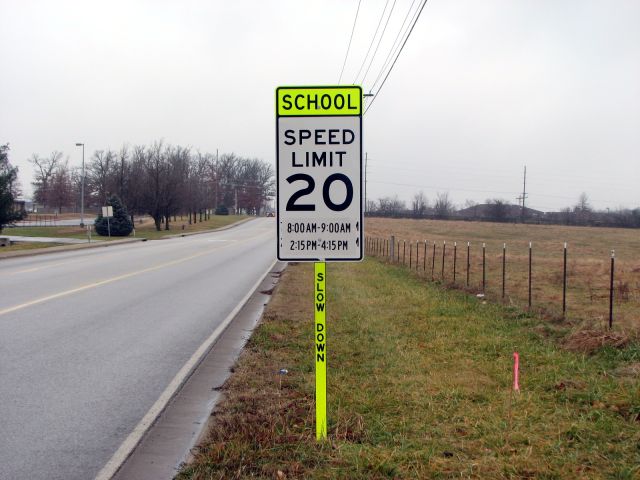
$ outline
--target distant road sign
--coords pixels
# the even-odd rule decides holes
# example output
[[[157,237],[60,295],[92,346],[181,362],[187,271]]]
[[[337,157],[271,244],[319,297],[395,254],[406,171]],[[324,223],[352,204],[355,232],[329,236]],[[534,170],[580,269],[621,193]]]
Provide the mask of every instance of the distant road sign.
[[[102,216],[107,218],[112,217],[113,217],[113,207],[111,206],[103,206],[102,209]]]
[[[363,221],[362,194],[362,90],[356,86],[329,86],[325,87],[279,87],[276,92],[277,168],[277,191],[278,259],[298,261],[357,261],[362,259]]]

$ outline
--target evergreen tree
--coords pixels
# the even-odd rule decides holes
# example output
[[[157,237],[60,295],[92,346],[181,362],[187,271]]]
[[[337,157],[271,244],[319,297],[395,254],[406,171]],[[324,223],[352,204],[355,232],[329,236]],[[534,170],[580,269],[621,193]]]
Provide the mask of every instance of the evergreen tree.
[[[229,211],[227,206],[223,205],[219,205],[216,209],[215,211],[215,215],[229,215]]]
[[[9,145],[0,145],[0,233],[4,226],[25,217],[25,212],[21,210],[16,211],[14,203],[18,194],[17,179],[18,168],[12,166],[9,162],[8,158]]]
[[[113,217],[109,218],[108,223],[106,217],[103,217],[101,213],[98,216],[95,221],[95,228],[97,233],[102,236],[107,236],[110,230],[111,236],[127,236],[133,231],[133,225],[125,207],[116,195],[112,195],[107,202],[107,205],[113,207]]]

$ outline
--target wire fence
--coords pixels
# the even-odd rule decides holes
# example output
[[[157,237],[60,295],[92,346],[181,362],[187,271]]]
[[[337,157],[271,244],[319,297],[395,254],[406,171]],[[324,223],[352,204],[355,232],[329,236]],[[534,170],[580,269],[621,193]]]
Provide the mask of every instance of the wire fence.
[[[16,222],[16,226],[23,227],[47,227],[51,226],[53,227],[58,226],[58,216],[55,214],[30,214],[23,220]]]
[[[584,256],[572,258],[568,243],[559,244],[557,250],[541,249],[537,251],[533,241],[510,248],[507,243],[497,244],[484,242],[408,241],[394,235],[387,238],[365,236],[366,254],[390,263],[403,266],[428,280],[474,293],[480,298],[485,298],[544,314],[554,319],[566,319],[587,320],[613,328],[614,324],[635,329],[640,328],[640,268],[629,265],[620,264],[613,249],[607,258]]]

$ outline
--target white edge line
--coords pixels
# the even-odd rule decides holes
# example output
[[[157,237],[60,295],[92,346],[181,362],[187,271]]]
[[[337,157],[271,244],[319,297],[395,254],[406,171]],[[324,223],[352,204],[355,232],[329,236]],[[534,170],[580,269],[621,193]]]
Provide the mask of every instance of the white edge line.
[[[180,370],[143,418],[136,426],[96,476],[94,480],[110,480],[118,471],[140,442],[145,434],[164,410],[169,402],[180,389],[194,369],[208,352],[215,342],[250,298],[279,260],[275,260],[245,296],[214,331],[203,343]]]

